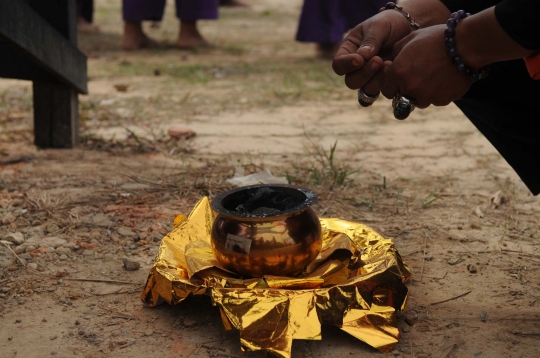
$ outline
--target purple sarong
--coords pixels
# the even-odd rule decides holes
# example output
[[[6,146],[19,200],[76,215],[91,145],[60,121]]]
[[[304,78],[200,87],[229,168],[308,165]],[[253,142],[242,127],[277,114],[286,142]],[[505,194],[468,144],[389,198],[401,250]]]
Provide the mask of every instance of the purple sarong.
[[[346,32],[367,19],[377,14],[380,8],[386,6],[387,0],[304,0],[297,33],[296,40],[302,42],[312,42],[326,44],[331,44],[342,41],[343,36]]]
[[[158,21],[162,20],[166,3],[166,0],[122,0],[123,10],[123,19],[126,21],[143,21],[145,20]],[[179,19],[185,21],[193,21],[207,19],[218,19],[218,10],[219,0],[176,0],[176,14]]]

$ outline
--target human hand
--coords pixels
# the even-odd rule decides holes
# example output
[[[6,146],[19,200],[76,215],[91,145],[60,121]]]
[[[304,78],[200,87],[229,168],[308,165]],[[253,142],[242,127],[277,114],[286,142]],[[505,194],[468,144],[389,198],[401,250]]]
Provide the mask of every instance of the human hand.
[[[444,40],[445,25],[438,25],[415,31],[395,44],[393,50],[395,57],[391,64],[385,65],[381,91],[384,96],[390,99],[397,93],[414,100],[418,108],[425,108],[431,105],[444,106],[455,100],[460,99],[471,87],[472,83],[464,74],[460,72],[447,55]]]
[[[379,72],[383,65],[383,60],[391,55],[394,44],[410,34],[412,30],[410,23],[399,11],[388,10],[380,13],[360,24],[356,27],[346,36],[333,61],[333,68],[337,75],[345,75],[345,84],[352,89],[364,88],[365,92],[374,94],[379,92],[382,72]],[[370,86],[378,90],[370,90]]]

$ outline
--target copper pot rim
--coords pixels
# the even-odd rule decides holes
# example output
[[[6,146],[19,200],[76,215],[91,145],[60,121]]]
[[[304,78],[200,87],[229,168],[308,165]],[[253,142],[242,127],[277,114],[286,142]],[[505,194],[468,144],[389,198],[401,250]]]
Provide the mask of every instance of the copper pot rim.
[[[271,221],[293,216],[300,214],[308,209],[317,202],[317,194],[312,190],[304,187],[287,184],[257,184],[255,185],[245,186],[229,190],[221,193],[212,199],[210,205],[213,211],[220,215],[239,220],[256,221]],[[256,189],[265,187],[270,189],[277,188],[282,188],[295,190],[305,195],[304,201],[292,208],[284,211],[277,215],[256,215],[248,213],[242,213],[225,208],[222,204],[223,200],[233,194],[248,190]]]

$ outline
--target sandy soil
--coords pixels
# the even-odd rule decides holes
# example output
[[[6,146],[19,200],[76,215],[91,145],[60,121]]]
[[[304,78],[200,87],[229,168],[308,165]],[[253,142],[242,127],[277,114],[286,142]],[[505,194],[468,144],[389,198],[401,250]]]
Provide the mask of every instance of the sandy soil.
[[[32,145],[31,85],[22,81],[0,80],[0,237],[8,241],[10,233],[22,233],[24,244],[12,245],[27,266],[23,266],[4,245],[0,246],[0,357],[110,357],[178,356],[183,357],[262,357],[263,353],[240,353],[238,332],[225,332],[215,307],[205,297],[190,299],[175,307],[146,308],[138,299],[161,238],[170,230],[175,213],[188,213],[199,197],[231,188],[224,180],[233,175],[235,163],[254,173],[264,167],[314,189],[321,197],[315,208],[320,215],[361,221],[392,239],[413,271],[408,312],[398,315],[402,339],[391,354],[384,355],[333,327],[325,327],[322,341],[295,341],[292,357],[400,356],[412,357],[537,357],[539,348],[540,286],[540,205],[501,157],[454,106],[417,111],[403,123],[392,118],[389,101],[381,100],[368,110],[357,107],[354,92],[345,89],[340,78],[333,76],[328,62],[314,58],[312,46],[293,42],[300,1],[253,1],[254,9],[223,9],[220,22],[202,22],[201,31],[217,46],[211,50],[179,51],[174,49],[177,26],[170,3],[164,23],[147,31],[165,46],[159,50],[124,53],[119,48],[121,37],[118,1],[98,0],[96,17],[103,34],[81,36],[81,49],[89,55],[90,95],[81,97],[82,144],[74,150],[39,150]],[[191,140],[173,140],[167,134],[168,127],[181,125],[198,133]],[[121,258],[126,256],[142,264],[138,271],[125,271]],[[336,141],[335,160],[325,158]],[[46,244],[57,247],[44,252],[32,251]],[[115,90],[117,84],[129,85],[126,93]],[[80,278],[112,282],[89,282]],[[498,193],[499,205],[491,200]]]

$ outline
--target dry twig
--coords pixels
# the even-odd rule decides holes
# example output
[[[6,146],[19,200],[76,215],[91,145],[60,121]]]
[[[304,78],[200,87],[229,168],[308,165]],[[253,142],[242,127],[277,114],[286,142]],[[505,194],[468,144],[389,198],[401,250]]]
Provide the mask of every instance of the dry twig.
[[[4,242],[3,243],[15,257],[19,260],[22,265],[26,267],[27,265],[11,248],[9,245]]]
[[[443,303],[460,298],[465,296],[472,292],[473,291],[469,291],[467,292],[462,294],[451,298],[436,302],[429,304],[431,305],[435,305]]]
[[[120,281],[114,280],[96,279],[76,278],[64,278],[64,280],[74,281],[91,282],[101,282],[106,283],[123,284],[127,284],[140,285],[142,284],[138,282],[134,282]]]

